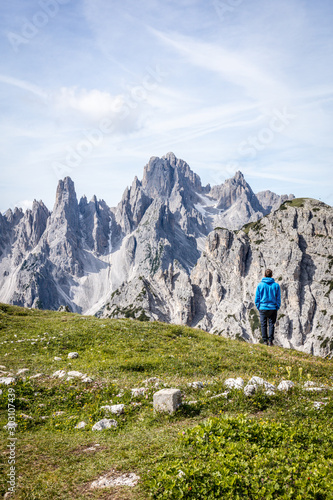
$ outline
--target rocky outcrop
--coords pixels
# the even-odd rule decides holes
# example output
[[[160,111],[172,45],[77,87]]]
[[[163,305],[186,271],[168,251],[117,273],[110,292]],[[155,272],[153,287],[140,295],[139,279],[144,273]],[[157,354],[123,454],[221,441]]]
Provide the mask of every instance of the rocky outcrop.
[[[191,274],[191,282],[194,292],[193,320],[189,323],[211,332],[255,342],[260,340],[260,329],[258,313],[254,305],[254,293],[266,267],[273,268],[275,278],[282,288],[282,303],[276,330],[276,341],[284,347],[291,347],[318,355],[327,355],[333,350],[332,322],[333,288],[332,274],[333,255],[333,208],[318,201],[307,199],[285,202],[278,210],[237,232],[221,229],[212,232],[208,237],[205,250]]]

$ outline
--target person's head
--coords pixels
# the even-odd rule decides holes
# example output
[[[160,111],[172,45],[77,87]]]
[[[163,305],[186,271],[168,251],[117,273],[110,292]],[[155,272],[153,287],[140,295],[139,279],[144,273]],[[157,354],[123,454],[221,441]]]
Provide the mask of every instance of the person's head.
[[[271,278],[273,274],[272,270],[270,269],[266,269],[265,272],[265,277],[269,277]]]

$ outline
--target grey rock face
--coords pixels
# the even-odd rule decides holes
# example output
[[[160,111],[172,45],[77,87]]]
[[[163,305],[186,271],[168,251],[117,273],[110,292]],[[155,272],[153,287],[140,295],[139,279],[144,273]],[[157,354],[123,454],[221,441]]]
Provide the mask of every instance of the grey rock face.
[[[260,338],[259,316],[254,304],[254,295],[256,287],[263,276],[264,269],[270,267],[274,272],[274,276],[281,287],[282,295],[282,304],[279,312],[275,336],[277,343],[285,347],[291,347],[318,355],[328,355],[331,349],[332,336],[330,327],[332,306],[332,268],[333,208],[317,201],[305,199],[294,206],[289,201],[273,213],[237,233],[224,229],[212,232],[207,239],[206,248],[192,272],[191,277],[194,293],[194,318],[191,323],[213,333],[242,338],[257,343]]]

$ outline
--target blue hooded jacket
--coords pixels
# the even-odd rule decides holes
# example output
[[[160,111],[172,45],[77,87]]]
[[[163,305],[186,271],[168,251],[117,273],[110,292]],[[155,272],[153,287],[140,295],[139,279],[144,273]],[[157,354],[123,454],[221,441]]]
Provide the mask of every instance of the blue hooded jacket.
[[[276,281],[270,277],[264,277],[257,287],[255,299],[255,304],[258,310],[278,310],[281,305],[281,293],[279,284],[274,282]]]

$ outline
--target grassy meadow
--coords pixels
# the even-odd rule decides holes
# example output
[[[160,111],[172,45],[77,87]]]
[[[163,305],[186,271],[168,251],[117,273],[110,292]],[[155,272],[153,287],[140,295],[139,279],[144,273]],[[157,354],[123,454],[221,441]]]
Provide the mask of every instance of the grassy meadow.
[[[1,482],[0,495],[5,496],[9,469],[8,429],[3,429],[8,420],[8,388],[15,389],[16,443],[16,490],[13,499],[86,499],[145,500],[149,498],[244,499],[292,498],[299,499],[333,499],[333,405],[332,401],[333,361],[314,357],[300,352],[224,338],[186,327],[153,322],[100,319],[75,314],[26,309],[2,304],[0,308],[0,377],[15,375],[19,369],[29,369],[9,385],[0,385]],[[213,397],[225,391],[224,381],[231,377],[242,377],[246,383],[254,374],[277,386],[282,379],[292,380],[296,386],[289,392],[268,396],[262,391],[247,397],[239,390],[231,390],[227,396]],[[166,386],[182,390],[183,404],[174,415],[158,414],[153,409],[153,393]],[[90,489],[90,483],[113,469],[114,473],[133,472],[141,478],[136,487],[120,486],[104,489]],[[51,377],[58,370],[82,372],[93,379],[89,384],[76,377],[71,379]],[[92,426],[106,416],[117,421],[118,428],[92,432]],[[101,406],[124,403],[124,414],[107,416]],[[310,381],[324,388],[319,392],[305,390],[304,383]],[[130,389],[146,387],[145,394],[134,397]],[[160,381],[158,388],[144,380],[156,376]],[[205,385],[201,390],[187,384],[200,380]],[[68,352],[79,352],[78,359],[68,359]],[[80,430],[74,428],[82,420],[87,426]]]

